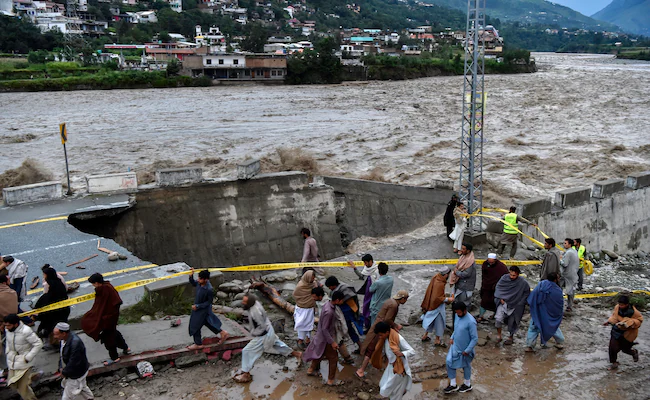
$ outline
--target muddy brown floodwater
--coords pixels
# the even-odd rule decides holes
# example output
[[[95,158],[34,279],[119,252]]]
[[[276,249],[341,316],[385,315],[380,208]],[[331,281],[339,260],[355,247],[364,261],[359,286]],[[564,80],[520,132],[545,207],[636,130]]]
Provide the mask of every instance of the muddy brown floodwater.
[[[462,77],[436,77],[417,80],[329,86],[235,86],[204,88],[20,93],[0,93],[0,142],[6,154],[0,172],[17,166],[27,157],[38,159],[58,177],[63,177],[64,163],[56,126],[67,121],[73,185],[81,186],[83,175],[145,169],[158,160],[172,160],[180,165],[195,162],[204,164],[211,177],[233,176],[233,165],[247,157],[276,157],[277,147],[303,148],[317,159],[321,172],[361,177],[374,170],[376,175],[392,181],[418,185],[429,183],[432,178],[457,179],[458,171]],[[485,158],[486,201],[502,196],[519,197],[549,194],[560,188],[648,169],[650,158],[650,137],[644,133],[650,122],[650,63],[615,59],[610,55],[576,55],[537,53],[538,74],[490,75],[486,77],[487,100]]]

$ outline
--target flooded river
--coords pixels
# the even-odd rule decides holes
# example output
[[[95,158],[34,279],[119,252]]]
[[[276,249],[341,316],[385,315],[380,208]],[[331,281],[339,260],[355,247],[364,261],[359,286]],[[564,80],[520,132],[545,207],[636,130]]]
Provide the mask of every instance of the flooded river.
[[[416,80],[328,86],[235,86],[202,88],[24,93],[0,93],[0,143],[6,153],[0,172],[18,166],[26,158],[36,158],[58,177],[64,176],[63,153],[57,131],[59,122],[67,122],[69,131],[68,151],[74,183],[79,186],[84,175],[145,169],[156,161],[171,160],[180,166],[201,159],[211,177],[234,176],[234,164],[248,157],[276,157],[278,147],[301,148],[316,159],[321,173],[362,176],[372,171],[390,181],[412,184],[428,184],[432,178],[457,179],[458,171],[462,77],[436,77]],[[650,63],[615,59],[608,55],[565,55],[534,53],[541,72],[532,74],[486,76],[488,97],[486,119],[485,174],[488,201],[499,196],[521,197],[552,193],[557,189],[613,177],[621,177],[632,171],[649,169],[650,137],[645,132],[650,120]]]

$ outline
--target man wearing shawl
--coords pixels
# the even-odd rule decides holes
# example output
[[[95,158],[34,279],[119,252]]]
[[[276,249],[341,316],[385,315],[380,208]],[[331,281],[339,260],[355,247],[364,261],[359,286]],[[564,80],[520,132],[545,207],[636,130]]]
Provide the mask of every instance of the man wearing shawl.
[[[399,290],[396,295],[392,298],[385,301],[373,325],[369,331],[360,349],[360,353],[364,355],[364,360],[360,369],[356,371],[357,376],[362,379],[365,374],[365,370],[371,360],[379,339],[375,333],[374,328],[377,324],[382,322],[388,324],[393,330],[400,331],[403,326],[394,322],[397,315],[400,305],[405,304],[408,299],[409,295],[406,290]]]
[[[386,368],[379,383],[381,396],[387,397],[391,400],[401,400],[406,392],[412,388],[412,375],[409,363],[407,358],[415,355],[415,351],[397,331],[391,328],[388,324],[381,322],[374,326],[374,332],[379,339],[372,357],[373,366],[379,369]]]
[[[580,262],[577,251],[574,247],[574,239],[566,238],[564,242],[564,247],[566,250],[562,258],[561,263],[562,271],[561,282],[567,297],[567,306],[566,311],[571,313],[575,294],[575,288],[578,282],[578,274]]]
[[[462,393],[467,392],[472,390],[471,381],[471,363],[475,356],[474,349],[478,342],[477,325],[475,319],[467,310],[465,303],[461,302],[454,302],[452,306],[455,314],[454,319],[454,331],[450,340],[450,347],[446,359],[447,374],[450,379],[450,383],[448,387],[444,389],[444,393],[447,394],[458,391]],[[456,370],[463,368],[464,378],[464,384],[458,387],[456,381]]]
[[[509,273],[506,265],[498,259],[496,253],[489,253],[487,259],[482,265],[482,270],[480,294],[481,299],[479,317],[477,322],[481,322],[485,320],[484,315],[486,311],[496,312],[496,306],[494,296],[496,286],[501,277]]]
[[[373,257],[369,254],[365,254],[362,259],[364,266],[360,273],[365,279],[364,283],[361,288],[356,293],[364,295],[362,314],[362,324],[366,331],[368,330],[371,324],[371,314],[370,307],[373,295],[373,294],[370,290],[372,283],[379,279],[378,267],[375,265]],[[348,261],[349,266],[355,268],[353,261]]]
[[[242,364],[241,371],[234,376],[234,380],[239,383],[246,383],[251,381],[252,377],[250,373],[255,363],[263,353],[276,354],[296,357],[299,364],[302,357],[302,353],[298,351],[294,351],[278,338],[274,331],[273,327],[263,307],[253,294],[248,293],[243,298],[244,309],[248,312],[248,324],[247,328],[253,338],[245,347],[242,352]]]
[[[498,335],[497,342],[502,341],[502,326],[507,325],[510,336],[504,343],[506,345],[512,345],[514,341],[514,335],[518,330],[525,308],[530,291],[530,287],[527,281],[522,277],[520,277],[521,272],[518,266],[511,266],[509,275],[503,275],[497,284],[494,297],[497,308],[495,316],[497,331]]]
[[[639,354],[638,350],[631,348],[636,344],[635,341],[638,335],[638,331],[643,321],[643,316],[630,302],[628,297],[623,295],[619,297],[618,304],[614,309],[612,315],[603,325],[612,325],[611,336],[609,346],[609,359],[611,364],[609,369],[614,370],[618,368],[617,355],[621,351],[632,356],[635,363],[639,361]]]
[[[202,344],[201,329],[205,326],[216,335],[220,335],[219,344],[224,343],[229,336],[228,332],[221,329],[222,324],[218,317],[213,313],[212,308],[214,293],[213,288],[210,282],[210,272],[207,270],[200,271],[198,275],[198,284],[194,279],[194,270],[192,267],[189,279],[190,284],[196,288],[195,301],[193,305],[189,325],[189,335],[193,336],[194,344],[187,348],[193,350],[199,349]]]
[[[533,290],[530,294],[527,301],[530,307],[531,319],[527,335],[526,352],[533,352],[537,338],[541,335],[542,348],[546,348],[546,344],[552,336],[556,343],[555,347],[559,349],[563,349],[564,337],[559,327],[562,321],[563,315],[564,303],[562,290],[559,286],[559,275],[554,272],[548,273],[547,280],[542,280]]]
[[[360,341],[360,336],[363,332],[363,329],[358,317],[359,309],[359,303],[357,295],[354,289],[343,283],[340,283],[336,277],[331,276],[326,279],[325,285],[333,292],[336,291],[341,291],[344,295],[344,302],[339,306],[345,317],[349,335],[351,339],[355,344],[359,345]]]
[[[81,324],[82,330],[90,337],[96,341],[101,341],[109,352],[110,360],[103,362],[106,366],[120,361],[117,348],[122,349],[124,355],[129,354],[130,350],[121,333],[116,329],[119,318],[119,311],[122,301],[118,293],[110,282],[104,280],[103,276],[99,273],[95,273],[90,276],[88,280],[95,288],[95,300],[91,309],[82,317]]]
[[[456,301],[462,301],[469,309],[476,282],[476,274],[475,257],[473,251],[473,245],[466,243],[461,246],[460,256],[457,263],[450,276],[449,281],[449,285],[455,285],[454,298],[455,296]]]
[[[296,303],[294,313],[294,329],[298,334],[298,346],[302,348],[310,343],[311,333],[314,327],[314,308],[316,304],[315,300],[312,295],[312,290],[319,285],[315,278],[315,271],[309,270],[304,273],[292,294]]]
[[[561,255],[559,251],[556,247],[556,241],[552,238],[545,238],[544,248],[548,251],[547,252],[544,257],[541,268],[540,273],[540,280],[545,280],[550,273],[554,273],[560,276],[560,265]]]
[[[319,372],[321,361],[325,359],[328,361],[328,370],[327,385],[331,386],[336,385],[335,377],[336,373],[338,360],[337,351],[339,347],[336,338],[335,328],[336,318],[336,306],[342,304],[344,296],[342,292],[333,292],[332,299],[323,306],[320,315],[317,332],[313,340],[307,348],[302,357],[305,362],[312,361],[307,373],[310,376],[317,376]]]
[[[441,340],[443,336],[446,324],[445,320],[446,316],[445,304],[453,301],[453,296],[449,298],[445,297],[445,289],[450,272],[450,268],[445,266],[432,278],[426,291],[424,299],[421,304],[421,308],[424,313],[422,320],[422,327],[426,330],[421,340],[424,342],[432,340],[427,334],[434,332],[436,337],[434,344],[436,346],[446,346]]]

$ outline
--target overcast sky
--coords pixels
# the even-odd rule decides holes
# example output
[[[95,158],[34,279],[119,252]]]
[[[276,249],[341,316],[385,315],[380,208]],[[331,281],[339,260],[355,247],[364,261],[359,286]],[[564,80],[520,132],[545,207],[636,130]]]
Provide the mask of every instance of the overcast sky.
[[[549,0],[554,3],[561,4],[567,6],[588,16],[590,16],[599,11],[609,4],[613,0]]]

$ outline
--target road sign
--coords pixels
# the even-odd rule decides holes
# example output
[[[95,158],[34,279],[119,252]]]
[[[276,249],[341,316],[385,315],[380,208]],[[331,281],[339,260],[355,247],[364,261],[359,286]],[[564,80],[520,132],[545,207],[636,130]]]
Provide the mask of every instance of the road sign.
[[[66,123],[62,123],[58,126],[60,126],[60,135],[62,143],[63,144],[65,145],[67,141],[67,134]]]

